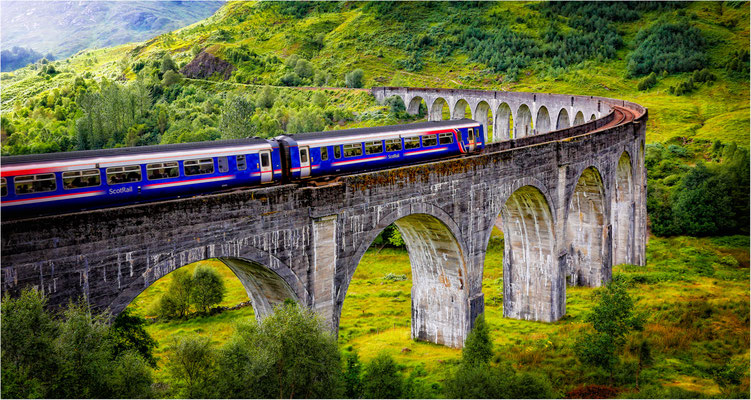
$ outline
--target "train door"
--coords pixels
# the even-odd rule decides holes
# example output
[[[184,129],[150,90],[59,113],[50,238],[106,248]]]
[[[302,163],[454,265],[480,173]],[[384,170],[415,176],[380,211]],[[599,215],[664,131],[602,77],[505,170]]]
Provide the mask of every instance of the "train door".
[[[310,166],[309,147],[300,147],[299,151],[300,157],[300,178],[310,176]]]
[[[270,150],[259,151],[260,161],[261,183],[270,182],[272,178],[273,173],[272,168]]]
[[[467,145],[468,152],[473,152],[476,144],[475,134],[475,130],[472,128],[468,128],[468,147]]]

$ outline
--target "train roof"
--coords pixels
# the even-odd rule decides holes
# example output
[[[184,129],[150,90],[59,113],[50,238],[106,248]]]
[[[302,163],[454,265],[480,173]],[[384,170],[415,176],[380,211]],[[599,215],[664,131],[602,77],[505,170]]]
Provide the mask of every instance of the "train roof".
[[[292,139],[298,142],[320,142],[330,139],[343,139],[344,141],[366,139],[370,137],[382,135],[394,135],[407,134],[422,131],[430,131],[446,129],[451,129],[479,124],[479,122],[469,119],[461,119],[457,120],[433,121],[408,124],[381,126],[317,132],[283,135]]]
[[[256,137],[254,138],[223,140],[157,145],[117,148],[111,149],[89,150],[50,153],[0,157],[0,165],[5,166],[17,164],[53,162],[57,161],[80,160],[102,158],[127,156],[140,154],[157,153],[165,153],[216,148],[241,147],[264,144],[271,144],[268,140]]]

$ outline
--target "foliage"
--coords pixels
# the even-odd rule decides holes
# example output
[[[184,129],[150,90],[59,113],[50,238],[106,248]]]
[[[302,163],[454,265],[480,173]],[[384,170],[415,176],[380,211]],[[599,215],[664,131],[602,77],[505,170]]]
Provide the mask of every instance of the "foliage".
[[[643,91],[649,89],[653,87],[657,84],[657,81],[656,74],[653,72],[648,75],[648,76],[641,80],[639,82],[637,86],[638,90]]]
[[[251,397],[270,398],[300,398],[339,397],[338,392],[340,386],[340,354],[334,338],[313,311],[293,303],[277,306],[272,314],[259,323],[255,321],[239,324],[232,338],[221,350],[218,361],[219,374],[222,378],[218,385],[220,397],[245,398]]]
[[[369,398],[394,399],[402,397],[404,386],[403,378],[398,366],[395,362],[392,357],[385,353],[381,353],[367,364],[364,371],[363,380],[363,398]]]
[[[188,315],[190,308],[190,301],[193,284],[193,277],[183,270],[178,269],[172,273],[174,275],[167,292],[163,294],[159,301],[158,308],[158,313],[161,318],[181,318]]]
[[[215,352],[208,337],[198,336],[185,336],[175,340],[168,349],[167,368],[174,381],[179,387],[181,397],[190,398],[209,398],[214,397],[216,370],[216,359]]]
[[[362,365],[356,351],[352,351],[346,355],[345,367],[343,372],[344,388],[344,397],[347,398],[354,399],[361,398],[363,394],[363,384],[361,376]]]
[[[200,265],[194,271],[192,279],[192,285],[190,295],[190,300],[196,309],[204,313],[208,311],[210,307],[219,303],[223,300],[226,290],[225,286],[219,273],[210,267]]]
[[[634,76],[646,75],[651,72],[660,73],[665,70],[670,73],[681,72],[687,72],[701,69],[707,65],[706,56],[704,52],[705,41],[699,29],[691,25],[685,20],[679,20],[674,22],[663,19],[640,31],[636,38],[637,47],[631,55],[628,64],[628,72]]]
[[[145,328],[146,320],[139,316],[132,313],[127,307],[115,318],[110,328],[110,335],[114,345],[114,352],[115,356],[119,356],[130,350],[134,351],[142,357],[152,368],[156,366],[156,360],[153,354],[153,350],[157,347],[157,343],[147,332]]]
[[[582,363],[602,368],[609,372],[612,382],[613,371],[619,360],[618,353],[625,343],[627,335],[633,330],[643,330],[643,316],[634,313],[634,303],[622,280],[616,277],[599,292],[599,301],[595,306],[590,314],[586,317],[586,321],[592,324],[595,333],[582,333],[576,341],[575,348],[577,356]]]
[[[363,87],[363,83],[364,71],[359,68],[350,72],[345,75],[345,83],[346,87],[353,88],[359,88]]]
[[[468,364],[487,364],[490,360],[493,353],[492,348],[492,344],[489,333],[489,329],[485,321],[484,314],[479,314],[475,320],[474,326],[466,338],[462,352],[462,362]]]

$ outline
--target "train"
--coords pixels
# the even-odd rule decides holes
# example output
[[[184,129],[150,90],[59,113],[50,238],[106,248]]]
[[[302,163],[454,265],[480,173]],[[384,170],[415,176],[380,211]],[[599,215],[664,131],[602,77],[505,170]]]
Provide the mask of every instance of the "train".
[[[285,135],[271,139],[255,138],[67,152],[1,157],[0,162],[0,210],[3,218],[64,213],[205,194],[235,188],[292,183],[300,181],[395,167],[481,151],[485,144],[485,134],[481,124],[475,120],[463,119]]]

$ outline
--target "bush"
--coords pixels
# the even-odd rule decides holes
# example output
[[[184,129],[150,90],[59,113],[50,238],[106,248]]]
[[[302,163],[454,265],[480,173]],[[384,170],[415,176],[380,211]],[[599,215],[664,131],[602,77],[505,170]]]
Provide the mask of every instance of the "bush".
[[[657,81],[656,74],[653,72],[646,77],[640,81],[639,82],[637,88],[638,90],[643,91],[649,89],[653,87],[657,84]]]
[[[259,322],[254,320],[239,324],[233,335],[221,350],[218,359],[218,374],[221,378],[217,384],[218,392],[217,396],[224,398],[337,398],[341,396],[341,375],[340,354],[335,337],[313,311],[291,302],[286,302],[277,307],[271,315]]]
[[[358,68],[345,75],[345,83],[346,87],[353,88],[359,88],[363,87],[363,83],[364,71]]]
[[[404,383],[398,366],[390,356],[384,353],[381,353],[366,365],[363,380],[363,397],[368,398],[395,399],[401,397]]]
[[[221,277],[217,271],[210,267],[199,265],[195,270],[193,276],[190,297],[191,302],[198,311],[207,312],[210,307],[221,302],[226,291],[224,284]]]
[[[214,380],[216,376],[215,357],[215,352],[208,337],[196,336],[183,336],[175,339],[167,350],[167,361],[166,368],[179,390],[181,398],[208,398],[215,397],[215,384]]]
[[[172,273],[173,278],[166,292],[160,297],[157,310],[159,318],[181,318],[186,316],[190,309],[190,298],[193,284],[191,276],[184,270],[178,269]]]

